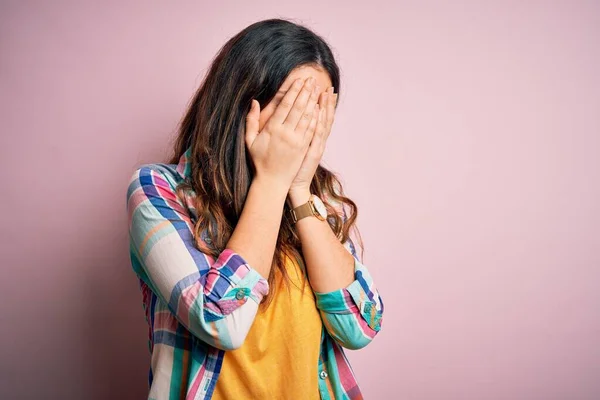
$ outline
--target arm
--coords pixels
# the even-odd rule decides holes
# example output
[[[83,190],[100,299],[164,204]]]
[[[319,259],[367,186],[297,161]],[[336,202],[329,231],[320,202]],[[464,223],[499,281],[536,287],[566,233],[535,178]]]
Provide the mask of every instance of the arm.
[[[327,222],[310,217],[297,221],[296,228],[300,239],[309,277],[324,324],[328,332],[340,345],[352,349],[360,348],[367,345],[381,328],[383,305],[369,272],[358,258],[351,240],[341,243]],[[291,204],[294,208],[306,202],[310,195],[310,186],[324,151],[326,142],[331,132],[337,101],[337,94],[332,86],[320,95],[319,104],[322,106],[313,138],[309,149],[288,193]],[[336,212],[346,220],[346,211],[338,205]]]
[[[370,274],[357,255],[352,238],[342,244],[332,230],[327,221],[321,221],[316,218],[308,217],[297,222],[296,228],[302,244],[302,249],[311,285],[315,294],[318,308],[328,333],[341,345],[350,349],[362,348],[372,341],[381,328],[384,306]],[[290,200],[293,207],[303,204],[310,196],[310,192],[290,192]],[[347,216],[345,208],[339,205],[334,205],[338,213],[346,220]]]
[[[226,248],[212,264],[207,255],[193,247],[193,225],[183,205],[176,195],[173,187],[159,170],[144,165],[132,175],[128,191],[129,232],[132,250],[138,260],[136,270],[180,322],[195,336],[213,346],[225,350],[230,350],[241,346],[252,324],[260,302],[270,289],[264,276],[268,276],[281,216],[272,210],[283,209],[286,190],[274,188],[257,181],[252,183],[241,217]]]
[[[260,121],[260,103],[253,98],[246,118],[245,143],[256,171],[241,214],[226,248],[211,266],[207,256],[195,248],[192,236],[193,226],[183,204],[176,196],[174,189],[156,169],[141,167],[132,177],[128,191],[129,226],[135,270],[184,326],[195,336],[213,346],[225,350],[238,348],[243,343],[255,317],[259,304],[268,291],[268,283],[265,278],[269,275],[287,193],[313,138],[318,114],[317,99],[314,80],[298,78],[290,82],[290,87],[262,128]]]

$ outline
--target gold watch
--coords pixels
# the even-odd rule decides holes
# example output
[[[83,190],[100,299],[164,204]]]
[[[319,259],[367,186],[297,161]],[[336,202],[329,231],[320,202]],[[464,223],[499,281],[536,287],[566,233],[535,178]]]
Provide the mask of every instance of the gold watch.
[[[327,218],[327,211],[325,206],[321,199],[317,195],[312,194],[307,202],[291,210],[292,221],[294,224],[301,219],[306,217],[313,216],[317,217],[321,222]]]

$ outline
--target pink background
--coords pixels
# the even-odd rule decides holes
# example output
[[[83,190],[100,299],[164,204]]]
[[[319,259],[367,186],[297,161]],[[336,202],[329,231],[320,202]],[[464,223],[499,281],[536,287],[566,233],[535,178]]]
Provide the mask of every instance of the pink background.
[[[0,97],[2,212],[0,302],[0,399],[131,399],[145,396],[148,361],[146,334],[140,296],[127,254],[125,191],[132,170],[142,162],[163,161],[178,120],[215,52],[227,39],[254,21],[275,16],[294,18],[325,36],[334,47],[343,72],[341,104],[326,156],[328,165],[342,174],[348,192],[360,206],[359,224],[367,246],[366,259],[387,305],[383,329],[371,346],[349,354],[367,399],[440,400],[575,400],[600,398],[600,45],[600,6],[594,2],[403,2],[374,0],[366,2],[291,2],[283,7],[279,1],[167,3],[99,2],[82,4],[59,2],[2,2],[0,9]]]

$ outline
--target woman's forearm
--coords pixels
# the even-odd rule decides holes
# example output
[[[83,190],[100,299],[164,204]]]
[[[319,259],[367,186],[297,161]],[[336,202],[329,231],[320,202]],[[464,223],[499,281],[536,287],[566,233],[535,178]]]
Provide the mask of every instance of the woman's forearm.
[[[354,280],[354,258],[337,238],[326,220],[322,221],[314,217],[307,217],[300,220],[294,225],[301,241],[303,254],[312,288],[317,292],[326,293],[346,287]],[[296,207],[308,201],[311,193],[307,190],[303,192],[290,193],[291,207]]]
[[[256,269],[263,277],[267,278],[270,272],[278,234],[280,228],[284,204],[287,196],[287,188],[279,183],[255,178],[250,187],[242,213],[229,241],[227,247],[242,256],[252,268]]]

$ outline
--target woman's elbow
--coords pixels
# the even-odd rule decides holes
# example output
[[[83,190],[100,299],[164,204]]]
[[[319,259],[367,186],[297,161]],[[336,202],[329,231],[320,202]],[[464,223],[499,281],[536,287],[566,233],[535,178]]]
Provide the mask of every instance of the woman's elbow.
[[[338,340],[338,342],[342,346],[350,350],[358,350],[363,348],[367,346],[372,340],[372,338],[365,336],[358,337],[346,338]]]
[[[335,332],[334,331],[331,335],[338,343],[345,348],[352,350],[358,350],[363,348],[373,341],[374,337],[378,334],[379,329],[375,330],[367,326],[368,327],[356,327],[352,329]]]
[[[195,336],[212,346],[225,351],[229,351],[238,349],[244,344],[254,320],[258,307],[254,302],[251,301],[224,315],[218,316],[211,313],[205,313],[202,317],[196,316],[197,320],[202,321],[195,326],[193,332]],[[207,318],[207,314],[211,316]]]

